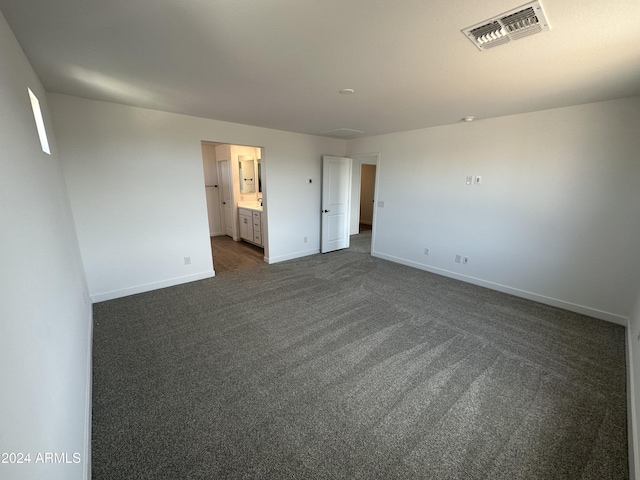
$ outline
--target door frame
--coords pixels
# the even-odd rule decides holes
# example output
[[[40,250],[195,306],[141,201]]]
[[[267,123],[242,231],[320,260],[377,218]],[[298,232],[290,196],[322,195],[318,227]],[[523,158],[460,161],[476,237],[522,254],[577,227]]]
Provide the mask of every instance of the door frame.
[[[207,210],[207,214],[209,222],[209,233],[210,237],[223,235],[223,226],[221,222],[220,204],[220,191],[218,179],[219,178],[217,160],[215,154],[215,144],[211,142],[202,141],[201,144],[202,149],[203,169],[205,177],[205,190]]]
[[[352,215],[350,229],[350,235],[359,234],[359,219],[361,184],[361,165],[364,164],[376,165],[376,170],[374,186],[374,200],[371,251],[373,253],[376,233],[376,227],[378,210],[377,206],[380,169],[380,153],[376,152],[372,153],[355,154],[350,156],[353,160],[353,170],[358,175],[353,175],[352,186]]]
[[[268,264],[269,252],[269,237],[268,220],[269,212],[267,199],[268,177],[268,170],[267,149],[257,143],[248,143],[228,142],[212,140],[201,140],[201,144],[205,143],[215,146],[226,145],[259,149],[260,155],[260,183],[261,189],[260,196],[263,201],[263,208],[262,217],[263,221],[262,238],[264,253],[264,259]],[[239,226],[237,223],[237,208],[235,190],[234,188],[237,182],[234,182],[232,164],[233,160],[230,155],[226,158],[229,162],[230,180],[230,193],[232,197],[232,213],[231,217],[233,236],[234,240],[239,240]],[[224,225],[224,214],[221,207],[222,199],[220,197],[220,206],[221,223],[223,226],[223,235],[226,235],[226,229]],[[219,160],[225,160],[224,156],[218,159],[216,154],[216,172],[219,176],[218,163]],[[258,173],[257,161],[256,163],[256,176]],[[218,185],[221,183],[218,177]]]
[[[359,218],[361,186],[361,164],[376,165],[376,172],[374,186],[374,202],[377,198],[378,190],[380,153],[366,153],[364,154],[356,154],[349,157],[353,159],[353,171],[354,173],[352,181],[352,203],[351,212],[350,235],[359,234]],[[373,217],[373,227],[375,228],[376,213],[377,211],[374,204]]]
[[[360,233],[360,229],[359,225],[366,224],[368,223],[372,228],[373,224],[373,215],[375,199],[375,173],[377,170],[377,165],[372,163],[362,162],[360,165],[360,195],[358,204],[359,207],[358,212],[359,216],[358,221],[358,233]],[[374,166],[374,175],[372,185],[372,197],[371,201],[367,205],[363,205],[362,190],[365,185],[365,183],[363,180],[363,173],[365,169],[364,166]],[[370,223],[366,222],[363,222],[361,214],[363,210],[363,207],[367,207],[371,209],[371,216]],[[367,182],[367,186],[370,184]]]

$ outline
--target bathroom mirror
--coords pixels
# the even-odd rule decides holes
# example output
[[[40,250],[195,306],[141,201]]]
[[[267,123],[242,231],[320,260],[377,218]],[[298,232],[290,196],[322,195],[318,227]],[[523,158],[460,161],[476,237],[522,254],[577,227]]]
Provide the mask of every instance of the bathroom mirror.
[[[239,172],[240,194],[256,193],[256,178],[255,171],[256,171],[254,158],[251,156],[239,156]]]
[[[259,157],[257,160],[257,168],[258,188],[258,193],[262,193],[262,177],[261,160]]]

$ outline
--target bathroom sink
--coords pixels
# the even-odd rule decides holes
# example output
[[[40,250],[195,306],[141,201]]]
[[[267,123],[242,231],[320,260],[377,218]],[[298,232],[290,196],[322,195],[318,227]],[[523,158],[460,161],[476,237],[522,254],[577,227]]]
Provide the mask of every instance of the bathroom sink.
[[[262,204],[261,206],[259,202],[239,202],[238,205],[239,208],[244,208],[262,212],[263,210]]]

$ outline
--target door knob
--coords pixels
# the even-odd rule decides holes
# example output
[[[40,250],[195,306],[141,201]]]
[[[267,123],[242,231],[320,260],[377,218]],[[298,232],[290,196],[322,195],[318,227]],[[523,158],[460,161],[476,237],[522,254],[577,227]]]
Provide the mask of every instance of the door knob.
[[[331,211],[326,209],[322,211],[324,212],[322,213],[327,213]]]

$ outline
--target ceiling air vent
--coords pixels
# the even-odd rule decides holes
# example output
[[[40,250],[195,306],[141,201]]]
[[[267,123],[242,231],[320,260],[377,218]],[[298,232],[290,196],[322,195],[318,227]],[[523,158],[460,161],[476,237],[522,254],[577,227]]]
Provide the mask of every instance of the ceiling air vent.
[[[544,31],[550,28],[541,5],[539,1],[532,2],[462,30],[462,33],[480,50],[484,50],[507,43],[513,40],[517,40],[524,37]]]

